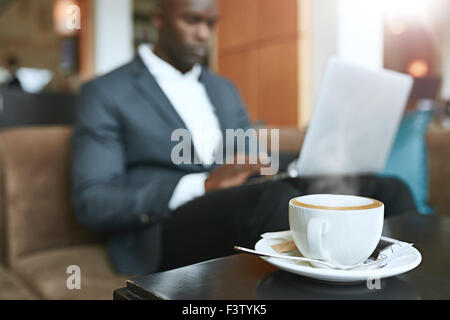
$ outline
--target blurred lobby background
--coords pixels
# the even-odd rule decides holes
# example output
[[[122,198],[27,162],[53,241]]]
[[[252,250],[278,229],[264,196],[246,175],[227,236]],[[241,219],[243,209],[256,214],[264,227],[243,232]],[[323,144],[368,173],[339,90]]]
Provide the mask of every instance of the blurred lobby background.
[[[76,95],[83,83],[123,65],[133,58],[140,43],[155,41],[156,34],[149,17],[153,0],[0,0],[0,299],[111,299],[113,290],[123,286],[126,277],[118,276],[112,268],[103,245],[76,222],[69,200],[69,162],[71,129],[74,121]],[[416,81],[385,173],[394,174],[408,182],[421,213],[450,215],[450,79],[450,0],[218,0],[220,17],[207,62],[212,70],[232,80],[240,91],[254,125],[282,128],[280,148],[298,155],[305,129],[309,123],[328,60],[333,55],[369,68],[387,68],[412,75]],[[79,265],[83,271],[83,290],[67,291],[65,270],[69,264]]]
[[[307,126],[328,58],[335,55],[368,67],[384,67],[413,75],[417,80],[415,91],[417,98],[429,98],[445,102],[450,101],[450,2],[446,0],[384,0],[380,1],[362,0],[219,0],[220,20],[208,63],[213,70],[231,79],[238,87],[248,108],[252,120],[270,125]],[[75,94],[84,81],[108,72],[132,59],[140,42],[153,42],[156,36],[149,18],[153,0],[0,0],[0,83],[9,81],[8,62],[13,57],[19,68],[17,74],[24,89],[31,93],[45,92]],[[68,29],[67,23],[72,24],[73,30]],[[72,5],[80,9],[78,14]]]

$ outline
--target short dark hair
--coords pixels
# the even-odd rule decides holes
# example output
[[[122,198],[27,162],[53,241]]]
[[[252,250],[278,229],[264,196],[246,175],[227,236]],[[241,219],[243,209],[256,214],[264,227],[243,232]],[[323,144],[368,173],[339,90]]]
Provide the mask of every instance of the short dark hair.
[[[8,67],[15,67],[19,65],[19,59],[16,55],[12,54],[9,54],[6,58],[6,63]]]

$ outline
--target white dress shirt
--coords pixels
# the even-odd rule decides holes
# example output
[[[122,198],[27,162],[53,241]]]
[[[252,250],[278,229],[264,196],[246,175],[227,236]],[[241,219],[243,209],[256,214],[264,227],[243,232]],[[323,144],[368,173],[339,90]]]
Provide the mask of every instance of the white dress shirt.
[[[199,80],[202,69],[200,65],[196,64],[190,71],[184,74],[154,54],[150,45],[146,44],[141,44],[138,49],[139,54],[149,71],[155,78],[157,82],[185,124],[191,135],[192,142],[197,155],[205,166],[213,164],[214,152],[219,143],[217,134],[210,134],[220,132],[220,125],[213,106],[207,94],[205,87]],[[191,200],[205,194],[205,181],[207,177],[207,173],[186,174],[179,182],[176,187],[169,202],[169,209],[174,210]]]

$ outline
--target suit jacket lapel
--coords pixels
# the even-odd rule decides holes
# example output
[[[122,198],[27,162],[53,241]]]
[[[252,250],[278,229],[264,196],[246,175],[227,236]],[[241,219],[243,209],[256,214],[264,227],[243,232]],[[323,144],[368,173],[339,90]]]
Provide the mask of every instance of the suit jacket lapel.
[[[154,77],[147,69],[141,58],[137,55],[133,62],[132,71],[132,78],[137,90],[153,103],[164,118],[175,123],[176,128],[186,128],[185,124],[159,85]],[[229,121],[223,100],[215,85],[214,80],[207,69],[203,68],[200,80],[204,85],[210,100],[216,112],[223,132],[229,125]]]
[[[182,128],[186,129],[186,125],[177,112],[159,85],[154,77],[149,71],[139,56],[137,55],[133,62],[133,65],[131,71],[134,84],[139,92],[155,106],[155,108],[168,123],[173,123],[175,129]]]
[[[136,56],[132,68],[132,77],[137,90],[143,94],[145,98],[152,102],[155,107],[162,117],[168,121],[168,123],[173,123],[174,128],[182,128],[187,130],[187,127],[159,85],[154,77],[149,71],[139,56]],[[228,128],[233,128],[232,122],[229,115],[226,111],[226,106],[222,97],[212,76],[207,68],[203,67],[201,75],[199,79],[203,84],[217,115],[219,123],[221,127],[222,136],[226,137],[225,130]]]
[[[204,85],[210,100],[215,109],[221,128],[224,138],[225,130],[230,127],[231,129],[228,115],[226,111],[226,106],[224,105],[224,101],[215,83],[215,82],[208,69],[203,68],[202,73],[200,77],[200,80]]]

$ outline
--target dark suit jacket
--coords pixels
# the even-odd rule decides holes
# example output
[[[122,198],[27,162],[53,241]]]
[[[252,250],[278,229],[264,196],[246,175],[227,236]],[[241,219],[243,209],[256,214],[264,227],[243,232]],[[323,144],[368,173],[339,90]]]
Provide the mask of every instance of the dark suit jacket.
[[[187,128],[138,55],[132,62],[104,76],[87,83],[82,89],[77,104],[77,118],[72,143],[72,201],[79,221],[86,227],[107,232],[109,236],[109,250],[113,263],[119,272],[136,275],[152,273],[159,268],[161,255],[161,220],[170,217],[168,203],[177,184],[184,175],[206,171],[200,164],[174,165],[171,160],[171,150],[179,142],[171,142],[171,135],[174,129]],[[200,80],[204,85],[218,117],[223,133],[226,129],[249,128],[248,117],[237,90],[229,81],[210,72],[207,68],[203,68]]]

